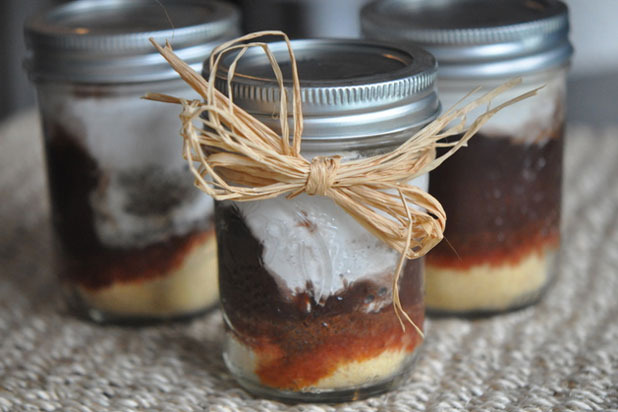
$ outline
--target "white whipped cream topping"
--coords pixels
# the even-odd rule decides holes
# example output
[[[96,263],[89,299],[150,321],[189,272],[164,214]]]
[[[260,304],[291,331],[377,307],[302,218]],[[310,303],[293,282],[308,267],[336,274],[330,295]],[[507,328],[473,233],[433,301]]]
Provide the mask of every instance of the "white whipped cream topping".
[[[295,294],[306,289],[308,284],[312,285],[313,294],[317,302],[323,302],[330,296],[341,292],[348,284],[361,279],[390,279],[388,275],[394,271],[399,258],[399,254],[366,230],[341,208],[328,198],[303,194],[291,200],[282,197],[254,202],[240,202],[236,203],[253,234],[264,246],[263,261],[266,268],[273,276],[284,294]],[[410,183],[426,190],[428,186],[428,175],[423,175]],[[371,310],[380,310],[372,306]]]

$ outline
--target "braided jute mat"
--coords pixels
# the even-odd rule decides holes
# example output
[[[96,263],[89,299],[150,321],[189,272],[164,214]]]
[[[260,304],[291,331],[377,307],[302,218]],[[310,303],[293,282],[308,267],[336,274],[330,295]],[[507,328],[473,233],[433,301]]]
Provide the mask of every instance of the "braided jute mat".
[[[0,126],[0,411],[310,411],[575,411],[618,410],[618,129],[597,130],[586,127],[570,126],[567,141],[564,216],[564,252],[559,265],[557,282],[539,305],[512,314],[481,320],[442,319],[428,321],[427,339],[415,368],[398,390],[368,400],[338,405],[285,404],[254,398],[238,388],[224,366],[220,354],[222,327],[219,311],[187,323],[143,328],[101,327],[74,318],[65,310],[50,264],[50,235],[38,120],[33,110],[15,116]]]

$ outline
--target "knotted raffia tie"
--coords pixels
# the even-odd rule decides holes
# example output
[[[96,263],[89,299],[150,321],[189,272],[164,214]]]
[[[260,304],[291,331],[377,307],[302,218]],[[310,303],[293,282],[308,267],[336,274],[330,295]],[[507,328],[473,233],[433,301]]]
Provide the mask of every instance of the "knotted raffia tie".
[[[328,191],[331,187],[336,177],[340,162],[340,156],[327,157],[321,156],[317,156],[312,159],[310,166],[304,191],[309,195],[327,196]]]
[[[187,100],[160,94],[148,94],[149,99],[180,104],[184,107],[181,115],[185,157],[200,189],[218,200],[253,201],[285,195],[289,199],[303,193],[328,197],[347,212],[362,226],[401,254],[393,279],[393,307],[404,331],[403,317],[423,336],[422,332],[405,312],[400,303],[398,282],[405,260],[421,257],[442,239],[446,218],[443,208],[437,200],[424,191],[407,183],[437,167],[463,145],[495,113],[507,106],[535,94],[537,90],[530,91],[493,108],[489,108],[492,99],[521,81],[513,80],[460,107],[455,106],[412,136],[399,147],[388,153],[341,163],[340,156],[316,157],[309,161],[300,154],[302,132],[303,128],[299,76],[291,43],[283,32],[269,31],[250,34],[223,44],[212,51],[209,61],[210,77],[207,81],[176,56],[168,43],[164,48],[153,42],[154,46],[189,85],[202,96],[203,101]],[[225,96],[214,87],[220,61],[226,53],[237,52],[227,72],[227,89],[232,90],[231,84],[238,61],[249,47],[262,47],[271,64],[280,92],[280,135],[234,104],[231,96]],[[280,68],[266,42],[252,41],[260,36],[281,36],[287,44],[292,70],[293,138],[288,123],[288,98]],[[482,105],[487,105],[487,110],[475,119],[466,130],[467,113]],[[461,138],[446,144],[442,139],[463,133]],[[435,154],[438,147],[448,148],[445,154],[436,159]]]

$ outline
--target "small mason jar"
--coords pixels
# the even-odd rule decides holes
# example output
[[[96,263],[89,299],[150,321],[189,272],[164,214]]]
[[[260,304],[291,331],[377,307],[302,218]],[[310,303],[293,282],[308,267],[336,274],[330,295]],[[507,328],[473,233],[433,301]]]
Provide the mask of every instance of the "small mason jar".
[[[217,301],[216,239],[214,233],[214,201],[191,186],[191,174],[182,158],[182,141],[178,134],[178,110],[171,106],[140,99],[148,91],[195,97],[148,41],[151,36],[160,44],[169,39],[178,54],[200,71],[202,62],[216,44],[238,34],[238,13],[232,6],[217,2],[199,3],[179,0],[166,2],[164,7],[150,0],[84,0],[65,4],[38,14],[27,21],[24,34],[30,51],[26,66],[36,87],[44,137],[45,155],[57,254],[57,269],[72,308],[95,321],[140,322],[185,317],[205,311]]]
[[[329,198],[304,194],[292,199],[284,197],[248,202],[216,201],[216,229],[219,248],[219,284],[226,329],[223,359],[236,380],[250,392],[262,396],[297,401],[342,401],[361,398],[385,391],[392,387],[410,365],[423,338],[410,325],[403,331],[393,309],[392,280],[400,255],[369,232]],[[316,156],[341,155],[343,161],[361,158],[393,150],[436,116],[440,108],[434,86],[436,63],[431,55],[419,48],[404,48],[355,40],[312,40],[292,41],[300,75],[304,126],[301,153],[308,160]],[[277,119],[279,92],[270,64],[261,49],[253,48],[240,60],[231,90],[235,103],[275,130],[281,130]],[[407,261],[401,279],[401,303],[415,324],[422,328],[424,317],[422,259]],[[271,48],[287,79],[291,79],[289,57],[284,43],[270,43]],[[414,179],[413,184],[424,189],[428,187],[428,175]],[[222,74],[217,87],[227,89]],[[291,96],[291,85],[286,82],[287,92]],[[229,54],[224,66],[235,56]]]
[[[430,191],[444,206],[447,216],[445,239],[427,255],[426,303],[429,312],[439,314],[480,315],[516,309],[537,302],[552,278],[554,260],[560,246],[560,215],[567,69],[572,51],[568,38],[568,8],[560,1],[503,0],[499,5],[493,0],[442,1],[438,3],[385,0],[369,4],[362,12],[363,33],[370,38],[387,38],[398,43],[422,45],[435,55],[439,63],[438,84],[440,98],[445,110],[477,86],[494,87],[516,76],[522,76],[523,82],[503,96],[502,101],[537,87],[543,87],[535,96],[505,109],[486,123],[468,145],[431,173]]]

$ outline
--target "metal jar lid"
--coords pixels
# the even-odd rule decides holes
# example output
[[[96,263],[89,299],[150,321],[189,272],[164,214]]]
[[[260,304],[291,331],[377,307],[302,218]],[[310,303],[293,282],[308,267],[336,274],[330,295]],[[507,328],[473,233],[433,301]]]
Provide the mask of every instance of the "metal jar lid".
[[[292,41],[292,47],[297,60],[304,120],[303,141],[318,143],[351,142],[358,139],[375,144],[386,143],[385,135],[393,136],[413,130],[428,123],[436,117],[440,109],[435,87],[437,65],[432,55],[422,49],[414,47],[405,48],[385,43],[343,39],[306,39]],[[235,103],[275,130],[279,131],[278,109],[280,92],[270,64],[261,48],[251,48],[239,61],[232,85],[232,96]],[[285,42],[272,42],[269,46],[281,68],[284,76],[287,93],[291,101],[291,64]],[[232,52],[227,54],[219,68],[216,85],[219,90],[226,91],[227,68],[236,54]],[[292,127],[291,111],[293,104],[289,101],[289,120]]]
[[[441,78],[492,78],[522,75],[562,66],[568,63],[573,51],[568,38],[569,26],[567,6],[559,0],[378,0],[362,9],[361,18],[363,34],[369,38],[383,39],[406,44],[411,43],[426,47],[439,61]]]
[[[149,0],[79,0],[49,9],[27,20],[25,26],[25,39],[30,52],[24,64],[35,80],[48,80],[84,83],[121,83],[155,81],[179,77],[156,51],[148,39],[152,36],[160,45],[169,40],[176,53],[197,70],[201,70],[202,63],[216,44],[236,36],[239,32],[239,13],[232,5],[216,1],[182,0],[164,0],[160,2]]]

